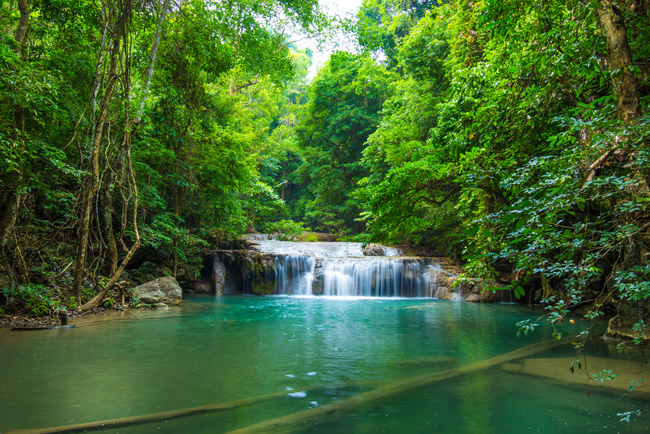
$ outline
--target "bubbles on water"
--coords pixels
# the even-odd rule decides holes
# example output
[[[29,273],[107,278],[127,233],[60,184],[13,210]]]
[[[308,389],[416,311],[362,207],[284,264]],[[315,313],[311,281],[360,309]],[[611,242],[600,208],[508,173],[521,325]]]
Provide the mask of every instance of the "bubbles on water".
[[[298,391],[300,392],[295,392],[287,394],[288,396],[296,398],[303,398],[307,396],[307,393],[304,391]]]
[[[305,375],[311,376],[313,376],[317,375],[317,372],[310,372]]]
[[[287,374],[286,377],[291,378],[295,378],[295,375],[291,374]]]

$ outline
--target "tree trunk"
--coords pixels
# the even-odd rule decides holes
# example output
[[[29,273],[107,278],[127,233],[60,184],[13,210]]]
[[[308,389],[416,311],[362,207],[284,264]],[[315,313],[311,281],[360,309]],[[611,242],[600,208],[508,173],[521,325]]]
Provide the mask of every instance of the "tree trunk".
[[[99,305],[110,290],[118,281],[126,267],[140,246],[141,242],[139,234],[137,222],[138,196],[137,187],[131,163],[131,156],[130,152],[131,140],[131,128],[125,129],[125,135],[122,143],[126,159],[126,168],[128,168],[130,181],[134,190],[133,218],[132,222],[134,234],[134,242],[131,248],[115,272],[106,284],[95,297],[85,304],[80,306],[80,310],[85,310],[90,309]],[[127,125],[131,124],[127,119]]]
[[[172,276],[175,280],[177,278],[178,264],[178,236],[174,234],[173,241],[173,263]],[[174,182],[173,188],[174,210],[175,215],[177,224],[180,214],[180,206],[179,199],[178,184]]]
[[[622,11],[609,0],[603,0],[597,12],[602,28],[607,38],[607,47],[609,68],[613,76],[613,85],[616,98],[619,118],[626,123],[641,116],[641,110],[638,80],[630,69],[633,64],[632,56],[627,36],[627,32]]]
[[[1,247],[3,250],[8,242],[10,235],[15,223],[22,199],[22,195],[15,193],[11,193],[7,202],[0,228],[0,237]]]
[[[136,125],[140,123],[143,112],[144,114],[144,109],[154,69],[157,52],[163,28],[164,21],[172,0],[165,0],[161,12],[156,34],[153,42],[148,66],[145,75],[145,83],[139,109],[134,121]]]
[[[76,265],[75,268],[75,276],[72,291],[72,293],[79,305],[81,302],[81,286],[86,260],[86,253],[90,231],[90,217],[92,209],[93,200],[98,189],[100,176],[99,163],[100,150],[106,118],[116,79],[116,72],[120,48],[120,39],[118,36],[114,41],[110,60],[109,77],[104,94],[96,127],[95,128],[91,152],[91,177],[87,185],[83,195],[82,206],[82,214]]]
[[[22,171],[19,169],[15,171],[15,177],[12,190],[9,193],[0,225],[0,251],[3,251],[8,241],[15,224],[23,197],[20,191],[20,185],[24,178]],[[30,16],[30,12],[27,4],[27,0],[18,0],[18,6],[20,13],[19,23],[14,36],[16,42],[16,46],[14,51],[18,57],[22,57],[21,54],[24,44]],[[14,126],[19,136],[16,141],[24,141],[25,136],[24,113],[24,108],[19,102],[14,108]],[[16,70],[12,66],[11,70]]]
[[[132,223],[134,235],[134,242],[127,254],[113,274],[107,283],[95,297],[85,304],[80,306],[80,310],[85,310],[90,309],[99,305],[110,290],[118,281],[126,267],[140,246],[141,241],[137,224],[139,200],[137,186],[131,160],[131,146],[132,138],[136,131],[144,111],[144,107],[152,77],[154,65],[165,17],[171,4],[171,0],[166,0],[163,6],[157,32],[152,47],[149,64],[146,73],[146,83],[142,93],[140,105],[137,113],[134,118],[129,118],[129,82],[126,83],[126,109],[127,117],[124,130],[124,135],[118,159],[120,167],[124,170],[128,170],[129,181],[133,189],[133,212]],[[128,211],[126,205],[124,213]]]
[[[106,274],[111,276],[117,271],[118,256],[117,245],[115,235],[113,231],[113,220],[112,215],[114,210],[113,207],[113,194],[115,187],[115,177],[112,173],[108,175],[108,177],[105,188],[101,191],[101,210],[102,214],[101,218],[102,232],[108,251],[106,261],[104,265]]]

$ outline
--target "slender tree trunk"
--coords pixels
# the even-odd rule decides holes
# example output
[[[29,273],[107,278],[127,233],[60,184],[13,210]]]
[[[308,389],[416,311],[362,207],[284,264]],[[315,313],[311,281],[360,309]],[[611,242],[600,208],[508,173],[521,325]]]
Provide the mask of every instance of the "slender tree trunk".
[[[10,195],[6,205],[4,215],[1,223],[1,247],[4,248],[7,244],[16,220],[22,199],[22,195],[12,192]],[[22,179],[18,179],[19,182]]]
[[[112,215],[114,210],[113,205],[113,195],[115,188],[115,177],[112,173],[107,176],[106,186],[101,192],[101,213],[102,211],[101,222],[103,235],[108,251],[105,265],[105,271],[107,275],[112,276],[117,269],[118,257],[117,245],[115,235],[113,231],[113,220]]]
[[[23,42],[27,31],[29,20],[30,14],[27,3],[27,0],[18,0],[18,6],[20,14],[19,24],[15,34],[15,39],[18,44],[17,53],[21,51],[23,46]]]
[[[614,92],[617,100],[618,116],[623,122],[627,123],[641,116],[641,110],[638,80],[630,69],[633,65],[633,61],[622,11],[611,0],[602,0],[597,14],[607,39],[608,64],[613,76],[613,82]]]
[[[13,188],[9,192],[0,226],[0,251],[3,251],[9,239],[17,218],[23,198],[20,188],[24,178],[24,176],[21,169],[16,169],[14,177]],[[18,57],[22,57],[21,54],[24,46],[25,38],[29,23],[30,13],[26,0],[18,0],[18,6],[20,13],[19,23],[14,36],[16,42],[16,46],[14,51]],[[18,133],[17,142],[24,142],[25,138],[24,111],[23,105],[19,103],[14,108],[14,124],[15,128]]]
[[[178,266],[178,236],[175,235],[173,241],[173,264],[172,277],[177,278]],[[180,205],[178,188],[178,184],[174,183],[173,187],[174,209],[175,216],[178,222],[180,215]]]
[[[141,117],[144,112],[145,105],[153,74],[157,52],[163,29],[164,21],[171,4],[171,0],[165,0],[162,9],[155,37],[152,45],[149,62],[145,75],[145,83],[138,113],[134,120],[136,126],[141,121]]]
[[[116,73],[120,48],[120,39],[118,35],[114,41],[110,60],[109,77],[106,87],[101,105],[99,117],[95,128],[91,151],[91,176],[90,180],[87,184],[83,194],[81,226],[79,234],[79,240],[74,282],[72,292],[78,303],[81,303],[81,286],[86,260],[86,253],[90,231],[90,218],[93,201],[99,185],[100,172],[99,167],[99,160],[101,144],[103,137],[103,132],[116,78]]]
[[[108,292],[118,281],[126,267],[139,248],[141,244],[137,222],[138,204],[138,195],[137,186],[131,162],[131,155],[130,151],[131,141],[131,130],[127,129],[123,140],[125,152],[126,165],[128,170],[130,181],[134,190],[134,198],[132,223],[134,234],[134,242],[132,246],[116,271],[99,293],[88,302],[80,307],[81,310],[86,310],[95,307],[100,304]]]
[[[144,111],[145,104],[153,73],[156,56],[164,22],[164,19],[170,7],[171,0],[165,0],[161,14],[161,18],[159,22],[157,32],[152,46],[149,64],[146,73],[146,82],[143,91],[138,112],[134,118],[129,118],[129,82],[126,83],[126,109],[127,117],[124,132],[124,136],[118,159],[122,169],[128,171],[128,176],[131,187],[133,190],[133,207],[132,226],[134,234],[134,241],[126,256],[117,268],[107,283],[95,297],[85,304],[79,307],[82,311],[95,307],[100,304],[106,295],[118,281],[126,267],[141,245],[141,241],[138,228],[138,213],[139,199],[137,186],[131,160],[131,147],[132,137],[136,132]],[[129,212],[127,206],[125,212]]]

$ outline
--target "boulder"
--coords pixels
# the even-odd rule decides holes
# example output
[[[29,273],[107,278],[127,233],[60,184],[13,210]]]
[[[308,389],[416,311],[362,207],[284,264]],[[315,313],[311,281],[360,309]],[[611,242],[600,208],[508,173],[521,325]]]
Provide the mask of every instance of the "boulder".
[[[436,298],[444,300],[452,300],[458,298],[456,297],[454,292],[449,290],[450,289],[445,286],[440,286],[437,291]]]
[[[177,281],[172,277],[163,277],[140,285],[133,289],[132,296],[143,303],[152,304],[164,303],[170,305],[176,305],[180,303],[182,299],[182,290]]]
[[[368,244],[363,248],[363,252],[364,256],[384,256],[384,251],[381,245],[377,244]]]

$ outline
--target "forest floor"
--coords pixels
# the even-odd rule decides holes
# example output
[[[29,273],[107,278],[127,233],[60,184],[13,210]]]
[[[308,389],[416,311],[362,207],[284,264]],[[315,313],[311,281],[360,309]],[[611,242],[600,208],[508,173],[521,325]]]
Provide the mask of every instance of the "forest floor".
[[[32,329],[56,327],[63,325],[61,319],[56,315],[47,315],[40,317],[33,318],[28,316],[24,316],[11,314],[0,318],[0,329],[4,328],[19,329]],[[86,318],[105,313],[116,309],[100,308],[96,308],[85,311],[67,312],[67,320],[70,321],[82,318]]]

